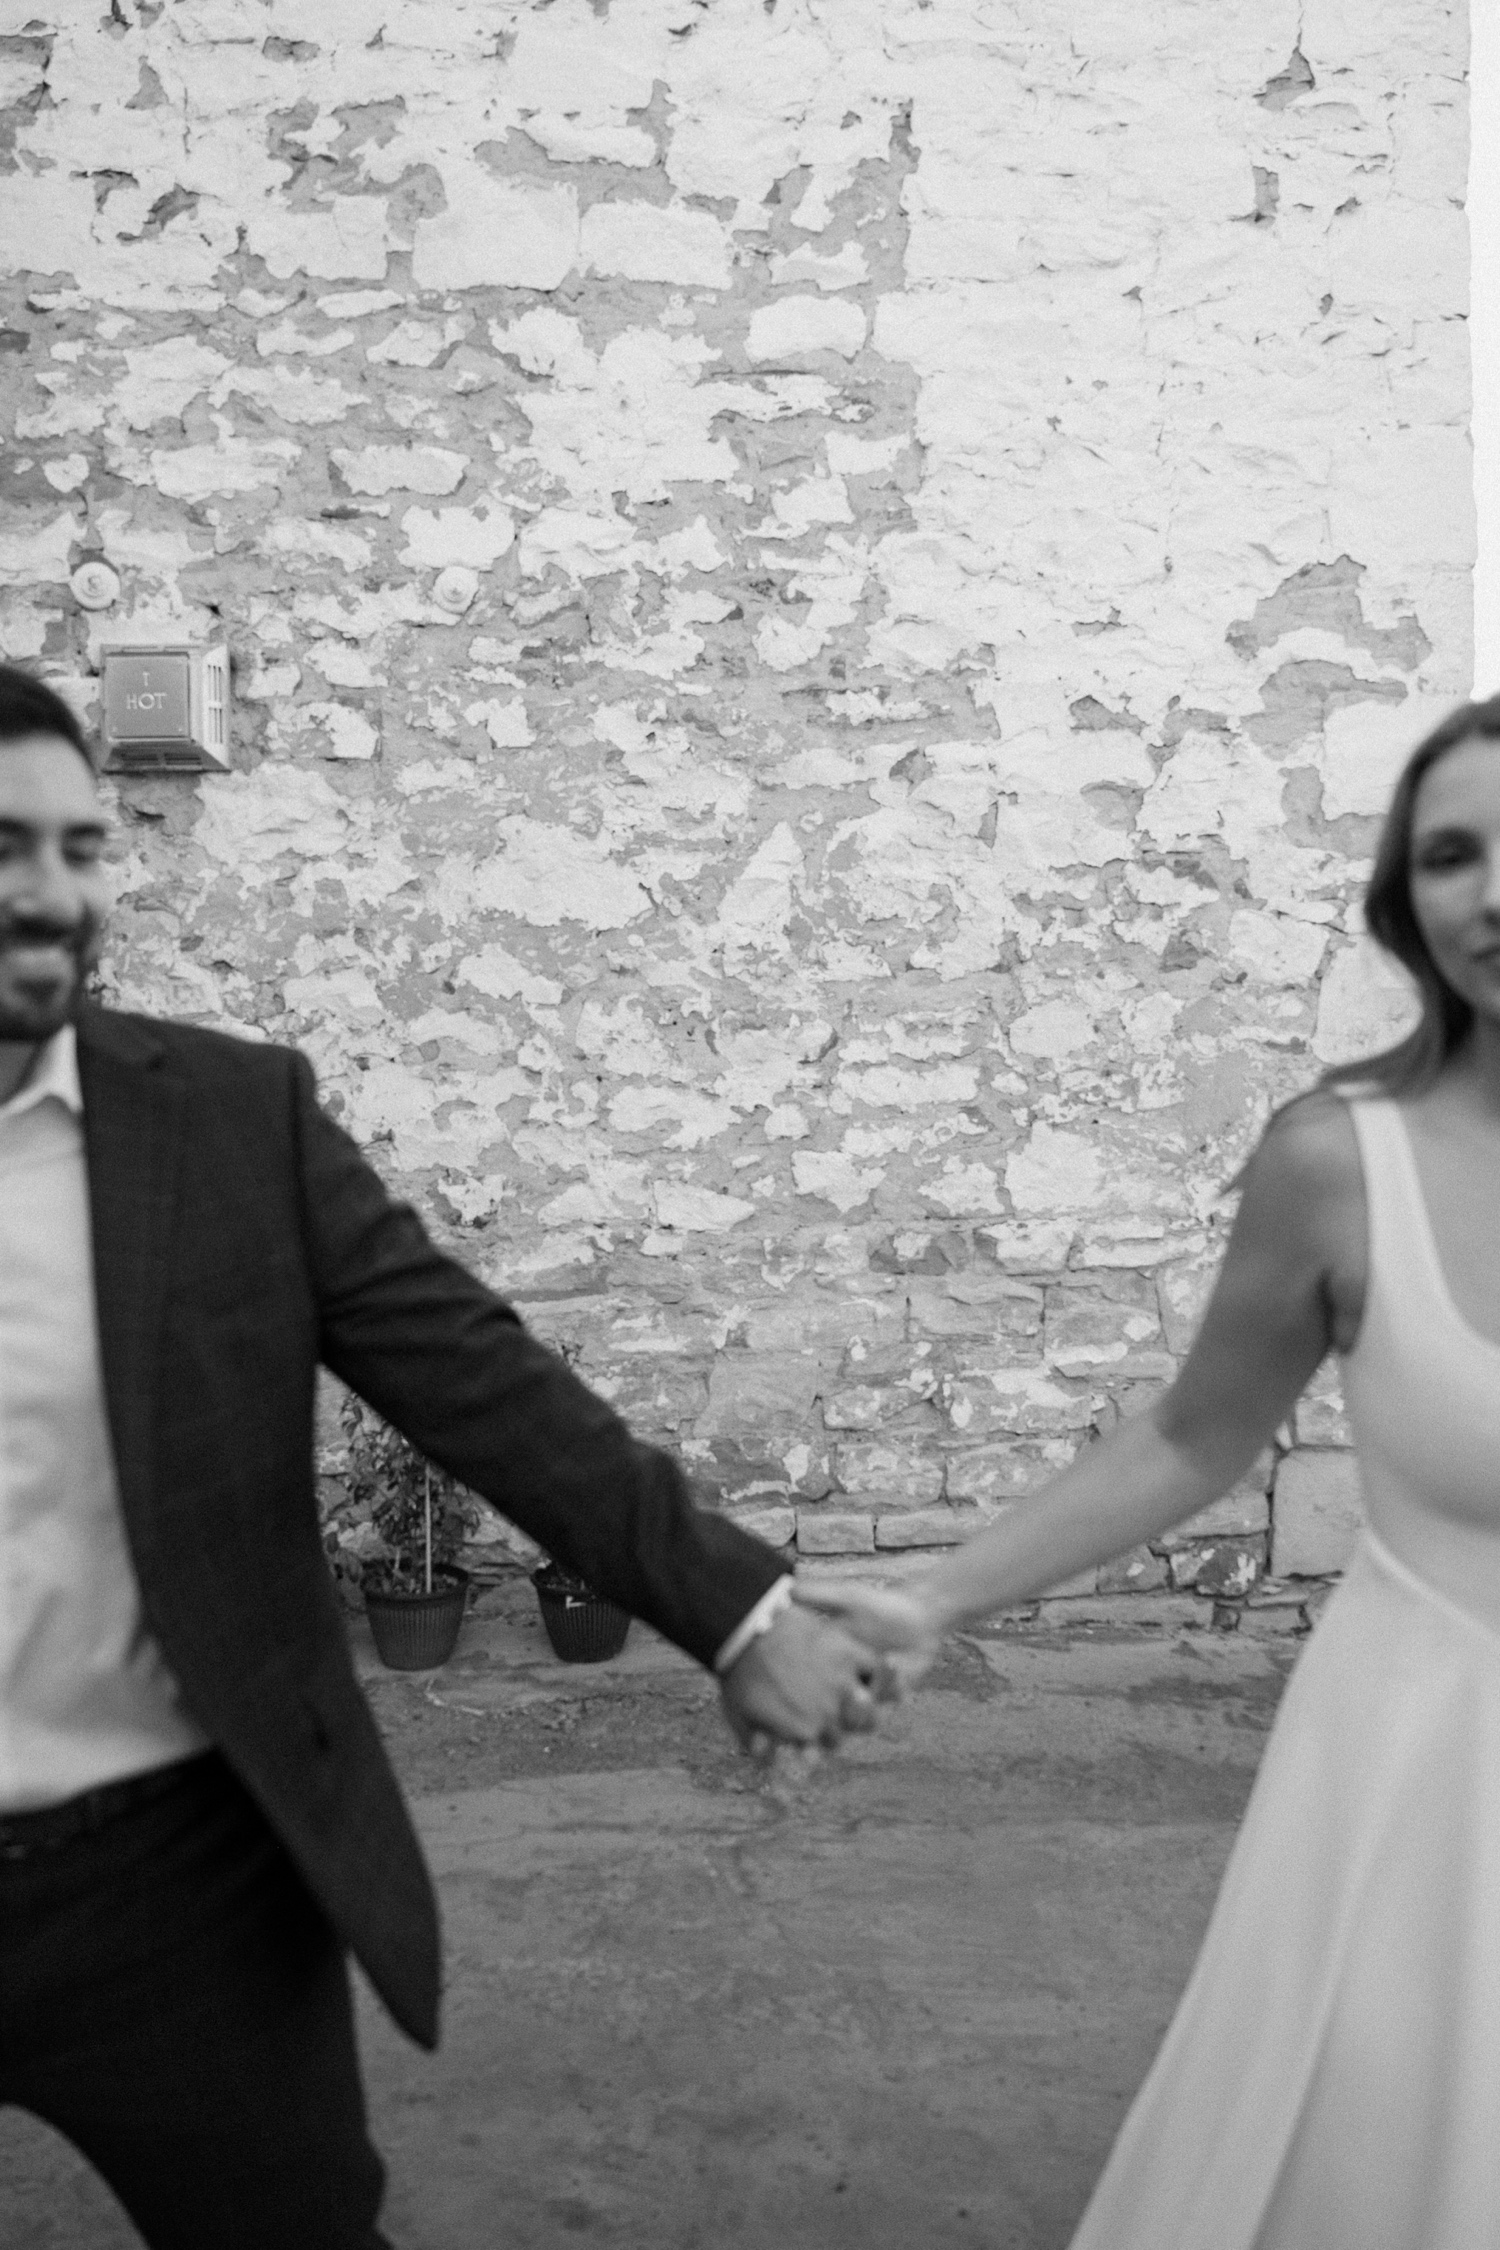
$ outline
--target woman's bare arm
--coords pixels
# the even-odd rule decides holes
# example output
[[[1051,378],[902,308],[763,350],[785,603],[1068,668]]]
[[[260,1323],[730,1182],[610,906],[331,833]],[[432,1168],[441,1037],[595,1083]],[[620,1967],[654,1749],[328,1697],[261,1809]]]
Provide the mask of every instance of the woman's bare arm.
[[[1359,1289],[1364,1205],[1357,1152],[1344,1103],[1328,1096],[1303,1103],[1273,1121],[1248,1170],[1241,1205],[1212,1298],[1182,1372],[1161,1401],[1086,1449],[1065,1472],[939,1564],[916,1587],[862,1601],[839,1594],[835,1601],[852,1628],[881,1646],[913,1645],[964,1621],[1034,1597],[1086,1568],[1152,1539],[1201,1510],[1241,1476],[1273,1434],[1348,1320],[1350,1284]]]

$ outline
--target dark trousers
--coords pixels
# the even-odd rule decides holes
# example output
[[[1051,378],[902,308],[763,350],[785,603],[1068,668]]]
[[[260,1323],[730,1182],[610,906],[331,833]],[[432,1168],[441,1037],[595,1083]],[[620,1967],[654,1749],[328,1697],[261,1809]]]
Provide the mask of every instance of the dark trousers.
[[[22,2105],[64,2133],[110,2184],[151,2250],[378,2250],[383,2168],[368,2138],[342,1949],[257,1809],[214,1753],[71,1807],[0,1824],[0,2102]]]

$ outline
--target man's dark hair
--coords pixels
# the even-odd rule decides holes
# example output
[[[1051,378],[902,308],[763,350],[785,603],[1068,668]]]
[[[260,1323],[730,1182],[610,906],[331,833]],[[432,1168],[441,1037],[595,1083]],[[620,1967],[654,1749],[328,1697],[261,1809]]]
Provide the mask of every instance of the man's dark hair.
[[[53,688],[20,667],[0,663],[0,746],[39,734],[57,736],[70,743],[93,771],[94,762],[86,734],[71,707]]]

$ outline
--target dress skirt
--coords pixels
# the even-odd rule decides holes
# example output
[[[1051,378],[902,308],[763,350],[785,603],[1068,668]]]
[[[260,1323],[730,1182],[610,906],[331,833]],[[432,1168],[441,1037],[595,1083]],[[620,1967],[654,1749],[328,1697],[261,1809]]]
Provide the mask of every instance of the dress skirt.
[[[1500,2245],[1500,1633],[1424,1583],[1368,1531],[1287,1688],[1195,1969],[1156,2061],[1124,2124],[1072,2250],[1476,2250]]]

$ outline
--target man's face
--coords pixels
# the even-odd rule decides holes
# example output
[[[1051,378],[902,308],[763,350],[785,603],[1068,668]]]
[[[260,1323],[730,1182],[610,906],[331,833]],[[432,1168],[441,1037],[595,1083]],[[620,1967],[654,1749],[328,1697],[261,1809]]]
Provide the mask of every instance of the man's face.
[[[37,1042],[49,1037],[74,1015],[87,972],[97,957],[109,898],[101,855],[107,832],[92,774],[75,748],[60,736],[40,733],[0,745],[0,1041]]]

